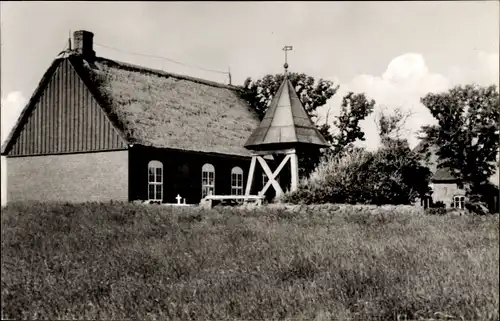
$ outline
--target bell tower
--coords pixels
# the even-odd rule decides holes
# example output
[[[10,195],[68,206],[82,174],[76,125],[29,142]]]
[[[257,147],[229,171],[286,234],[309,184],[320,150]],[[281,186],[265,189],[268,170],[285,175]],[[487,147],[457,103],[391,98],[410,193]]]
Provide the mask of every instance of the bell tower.
[[[288,76],[287,51],[292,50],[292,46],[284,46],[285,53],[284,78],[259,126],[253,132],[247,140],[244,146],[253,152],[245,194],[250,195],[256,163],[259,162],[269,180],[259,193],[263,195],[272,184],[277,196],[281,195],[283,191],[276,179],[289,160],[290,161],[291,175],[291,191],[296,190],[298,183],[298,163],[297,150],[305,150],[313,148],[324,148],[330,146],[311,120],[304,108]],[[286,155],[273,173],[263,157],[267,155]]]

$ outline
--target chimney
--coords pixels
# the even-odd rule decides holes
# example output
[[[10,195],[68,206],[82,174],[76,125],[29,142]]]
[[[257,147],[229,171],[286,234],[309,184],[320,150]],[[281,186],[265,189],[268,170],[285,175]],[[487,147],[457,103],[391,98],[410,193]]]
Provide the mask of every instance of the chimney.
[[[78,54],[82,55],[84,59],[91,60],[95,58],[95,53],[93,49],[93,33],[88,31],[82,30],[78,30],[80,31],[75,31],[73,35],[74,39],[74,49]]]

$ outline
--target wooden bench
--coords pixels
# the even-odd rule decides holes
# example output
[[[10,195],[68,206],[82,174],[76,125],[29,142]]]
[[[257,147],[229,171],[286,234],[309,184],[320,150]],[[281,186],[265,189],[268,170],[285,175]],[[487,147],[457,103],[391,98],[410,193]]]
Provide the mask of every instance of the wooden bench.
[[[208,195],[200,201],[200,206],[206,208],[212,208],[214,205],[214,203],[218,203],[222,202],[233,201],[243,200],[244,204],[245,203],[249,201],[253,201],[258,205],[262,205],[265,196],[251,195]]]

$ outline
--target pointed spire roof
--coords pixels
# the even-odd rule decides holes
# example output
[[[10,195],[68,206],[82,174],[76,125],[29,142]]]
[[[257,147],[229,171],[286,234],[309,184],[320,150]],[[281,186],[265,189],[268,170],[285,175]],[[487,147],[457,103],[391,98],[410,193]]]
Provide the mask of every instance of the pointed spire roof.
[[[326,147],[330,146],[311,120],[304,108],[291,82],[288,78],[287,70],[288,64],[285,63],[285,76],[267,111],[258,128],[256,128],[247,141],[244,146],[248,149],[253,150],[278,149],[278,148],[293,145],[316,145],[316,147]]]

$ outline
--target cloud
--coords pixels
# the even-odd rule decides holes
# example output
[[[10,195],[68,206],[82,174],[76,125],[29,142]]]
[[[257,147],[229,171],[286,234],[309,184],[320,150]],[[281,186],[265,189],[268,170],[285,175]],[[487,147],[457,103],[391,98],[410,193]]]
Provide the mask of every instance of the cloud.
[[[5,98],[1,97],[1,144],[3,145],[12,128],[16,122],[20,114],[27,101],[27,99],[23,96],[21,92],[16,91],[14,92],[10,92]],[[6,204],[6,198],[7,194],[6,187],[6,162],[5,157],[1,156],[1,204],[4,205]]]
[[[500,81],[499,74],[500,65],[499,67],[500,58],[499,53],[489,53],[480,51],[473,55],[467,63],[467,68],[456,66],[452,66],[449,73],[454,85],[464,83],[475,83],[483,85],[489,85],[494,84],[498,86]]]
[[[376,101],[375,111],[360,124],[365,133],[366,141],[359,144],[373,150],[378,147],[380,142],[374,117],[383,109],[390,111],[398,107],[413,114],[407,121],[405,127],[410,146],[414,147],[418,142],[417,133],[422,125],[432,124],[437,122],[424,105],[420,104],[420,98],[431,92],[440,92],[445,91],[456,85],[474,82],[481,85],[498,84],[498,54],[493,54],[481,52],[477,52],[473,59],[465,66],[452,68],[447,76],[430,71],[422,54],[416,53],[406,53],[391,60],[383,74],[378,76],[364,74],[356,76],[348,82],[340,85],[339,91],[320,112],[320,116],[325,116],[328,108],[331,108],[330,121],[332,116],[338,115],[343,95],[350,91],[357,93],[365,93],[367,97]],[[330,80],[337,80],[334,76]]]
[[[15,91],[9,93],[5,98],[1,97],[1,140],[2,144],[3,144],[17,120],[19,116],[27,101],[20,91]]]

